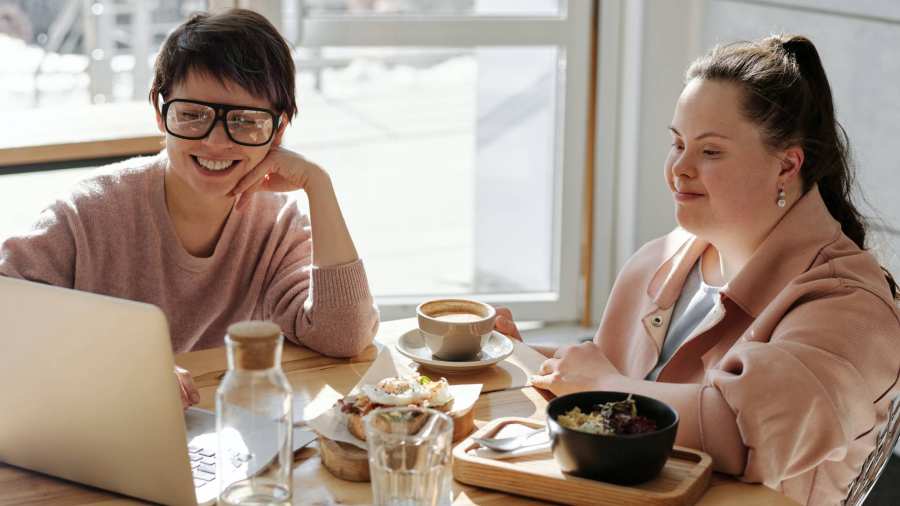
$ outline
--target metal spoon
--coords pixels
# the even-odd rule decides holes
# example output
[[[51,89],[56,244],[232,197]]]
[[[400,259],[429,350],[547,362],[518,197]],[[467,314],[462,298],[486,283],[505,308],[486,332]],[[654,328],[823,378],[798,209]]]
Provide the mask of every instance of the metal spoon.
[[[516,436],[500,438],[472,438],[478,444],[489,449],[502,452],[511,451],[524,446],[531,446],[525,444],[525,441],[533,435],[545,430],[545,427],[538,427]]]

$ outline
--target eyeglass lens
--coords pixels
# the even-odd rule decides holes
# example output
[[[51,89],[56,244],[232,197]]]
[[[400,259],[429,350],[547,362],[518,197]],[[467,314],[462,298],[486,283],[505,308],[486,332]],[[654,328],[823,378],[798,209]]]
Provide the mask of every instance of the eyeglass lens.
[[[205,137],[211,130],[211,125],[216,119],[216,110],[210,106],[189,102],[179,102],[170,102],[165,119],[167,128],[174,135],[197,139]],[[234,109],[227,112],[225,118],[226,127],[233,141],[240,143],[260,145],[266,143],[272,135],[274,124],[273,117],[269,112],[245,109]]]

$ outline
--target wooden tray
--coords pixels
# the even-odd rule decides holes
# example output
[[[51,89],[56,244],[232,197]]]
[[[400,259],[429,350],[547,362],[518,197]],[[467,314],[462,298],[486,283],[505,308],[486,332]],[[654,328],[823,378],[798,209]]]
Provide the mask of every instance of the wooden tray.
[[[705,453],[682,447],[676,447],[659,476],[652,481],[633,486],[622,486],[573,476],[562,473],[549,450],[536,454],[502,460],[483,458],[466,452],[479,446],[471,439],[475,437],[492,437],[500,428],[510,423],[517,423],[532,427],[540,427],[545,424],[538,420],[508,417],[493,421],[455,447],[453,451],[453,477],[463,483],[564,504],[623,505],[692,505],[696,503],[708,487],[711,474],[711,457]]]

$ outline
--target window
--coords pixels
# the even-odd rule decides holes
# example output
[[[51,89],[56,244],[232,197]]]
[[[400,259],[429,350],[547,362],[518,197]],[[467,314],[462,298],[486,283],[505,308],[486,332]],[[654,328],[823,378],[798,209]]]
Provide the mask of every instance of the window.
[[[414,305],[427,297],[450,295],[470,296],[513,307],[518,318],[564,320],[576,318],[581,193],[586,135],[591,2],[501,0],[361,2],[307,1],[297,26],[300,114],[288,143],[328,167],[334,177],[344,211],[366,265],[375,294],[386,318],[410,316]],[[332,110],[321,115],[312,111],[319,108]]]
[[[250,3],[271,18],[296,48],[299,112],[284,141],[329,170],[384,318],[409,317],[416,303],[433,296],[467,296],[510,306],[521,319],[572,320],[576,317],[583,175],[587,137],[592,2],[556,0],[309,0]],[[82,54],[69,71],[61,71],[64,93],[44,91],[41,106],[64,102],[145,102],[144,82],[149,80],[149,63],[164,34],[190,10],[206,8],[206,2],[161,2],[150,14],[135,1],[66,3],[92,9],[95,33],[109,32],[110,23],[129,23],[123,13],[153,20],[151,27],[134,35],[145,42],[106,41],[107,49]],[[95,72],[91,62],[114,53],[107,67]],[[20,91],[4,96],[6,102],[23,102],[24,92]],[[178,14],[178,20],[163,20],[166,11]],[[55,75],[57,67],[49,66],[41,74]],[[214,7],[241,2],[208,2]],[[152,134],[152,111],[146,110]],[[3,73],[4,89],[11,78]]]

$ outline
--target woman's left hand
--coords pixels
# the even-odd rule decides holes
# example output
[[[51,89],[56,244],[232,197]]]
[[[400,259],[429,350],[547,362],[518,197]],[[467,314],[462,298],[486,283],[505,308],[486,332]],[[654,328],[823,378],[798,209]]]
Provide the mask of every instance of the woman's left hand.
[[[229,194],[238,197],[234,208],[239,211],[245,208],[248,203],[247,197],[252,193],[261,191],[274,192],[289,192],[309,188],[311,179],[321,175],[325,172],[317,165],[307,160],[300,154],[275,144],[270,150],[264,159],[250,172],[244,176]]]
[[[607,385],[615,382],[621,375],[600,349],[592,342],[588,342],[577,345],[561,348],[557,351],[556,356],[545,361],[539,369],[539,374],[531,377],[531,384],[536,387],[547,390],[558,396],[576,392],[602,389]]]

